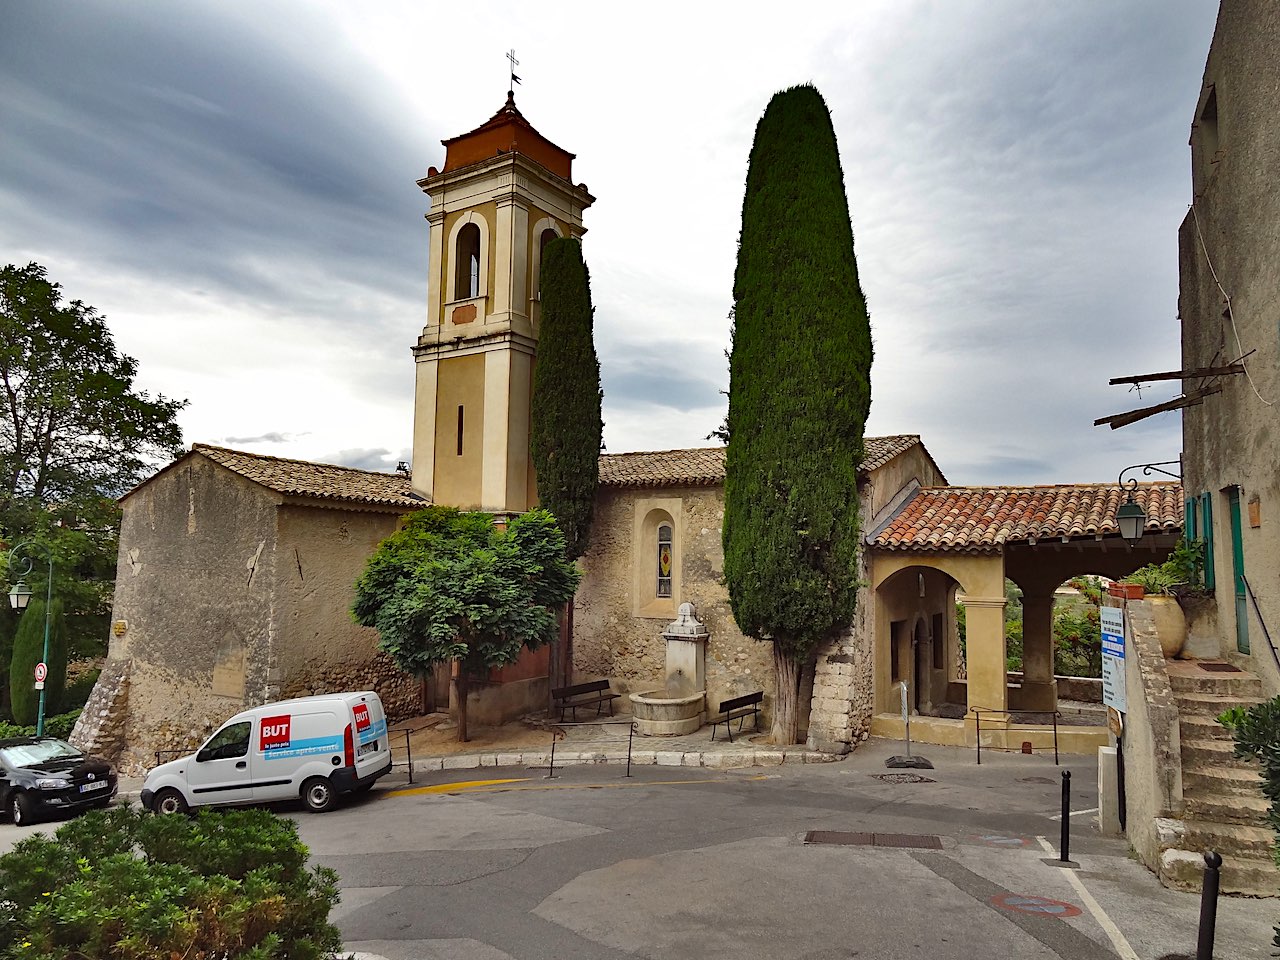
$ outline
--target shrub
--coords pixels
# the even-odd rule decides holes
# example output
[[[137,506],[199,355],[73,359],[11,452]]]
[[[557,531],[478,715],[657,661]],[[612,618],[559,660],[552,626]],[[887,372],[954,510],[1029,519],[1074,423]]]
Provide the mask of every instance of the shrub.
[[[65,712],[82,708],[86,704],[101,673],[100,669],[92,669],[80,674],[76,679],[67,685],[64,691],[58,708],[59,712]]]
[[[308,849],[298,839],[296,825],[265,810],[204,811],[194,817],[148,815],[124,806],[85,814],[63,825],[52,840],[39,834],[23,840],[0,859],[0,957],[75,960],[87,957],[180,957],[237,960],[314,960],[333,957],[342,944],[339,933],[327,917],[338,898],[336,873],[326,867],[307,868]]]
[[[1231,731],[1235,742],[1234,754],[1241,759],[1253,758],[1260,762],[1262,777],[1261,791],[1270,803],[1266,822],[1280,834],[1280,696],[1248,708],[1236,707],[1225,712],[1217,720]],[[1280,838],[1272,844],[1272,858],[1280,867]],[[1280,948],[1280,925],[1277,925],[1273,937],[1273,945]]]
[[[46,602],[37,596],[32,600],[19,621],[14,641],[10,672],[11,710],[14,721],[20,724],[33,724],[37,719],[39,692],[34,689],[33,670],[45,654]],[[55,599],[49,608],[48,623],[48,673],[45,683],[46,707],[55,706],[60,702],[65,684],[66,668],[66,630],[61,601]]]

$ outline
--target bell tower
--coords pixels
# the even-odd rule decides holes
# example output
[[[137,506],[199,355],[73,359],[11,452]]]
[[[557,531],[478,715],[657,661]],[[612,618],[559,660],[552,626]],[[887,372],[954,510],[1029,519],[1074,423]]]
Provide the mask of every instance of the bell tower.
[[[554,237],[583,237],[582,213],[594,200],[584,184],[572,184],[572,155],[546,139],[520,114],[511,91],[503,108],[478,128],[443,142],[446,152],[443,170],[432,167],[418,185],[431,200],[427,321],[414,349],[416,374],[412,477],[414,491],[433,503],[508,515],[523,512],[537,504],[536,482],[529,452],[532,375],[539,330],[539,271],[542,247]]]

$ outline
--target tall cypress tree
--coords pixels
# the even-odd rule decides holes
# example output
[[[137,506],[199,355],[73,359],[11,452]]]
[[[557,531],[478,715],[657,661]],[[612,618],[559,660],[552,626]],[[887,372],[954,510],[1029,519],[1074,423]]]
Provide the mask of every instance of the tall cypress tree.
[[[14,641],[9,677],[11,696],[11,710],[15,723],[28,726],[36,723],[38,713],[39,691],[34,689],[34,669],[44,654],[45,620],[46,603],[43,598],[33,597],[19,621]],[[55,599],[50,609],[49,625],[48,673],[45,683],[46,717],[60,703],[65,685],[67,658],[66,628],[61,602]]]
[[[599,364],[593,341],[593,314],[589,274],[578,239],[557,238],[543,249],[541,265],[541,316],[537,359],[534,370],[531,421],[531,453],[536,473],[540,503],[556,518],[566,540],[566,556],[571,562],[587,551],[594,508],[602,430]],[[561,639],[552,645],[551,688],[571,683],[572,661],[573,601],[566,606]]]
[[[856,596],[859,513],[857,479],[870,400],[871,335],[865,300],[858,277],[846,194],[831,117],[819,92],[808,84],[775,94],[757,126],[748,169],[735,280],[725,489],[724,568],[735,620],[746,635],[773,642],[776,685],[772,737],[783,744],[796,742],[800,675],[816,644],[851,624]]]

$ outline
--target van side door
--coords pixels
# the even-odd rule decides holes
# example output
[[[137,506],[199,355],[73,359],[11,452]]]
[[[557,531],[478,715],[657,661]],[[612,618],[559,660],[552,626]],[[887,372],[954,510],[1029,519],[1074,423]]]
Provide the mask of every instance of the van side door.
[[[215,733],[200,749],[186,769],[187,781],[195,804],[223,804],[246,803],[253,799],[251,772],[249,768],[249,749],[253,726],[252,720],[240,720],[228,724]]]

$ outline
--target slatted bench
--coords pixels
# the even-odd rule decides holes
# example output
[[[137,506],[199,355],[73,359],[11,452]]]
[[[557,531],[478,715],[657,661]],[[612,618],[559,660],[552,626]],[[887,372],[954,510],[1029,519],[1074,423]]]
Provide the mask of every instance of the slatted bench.
[[[565,710],[572,711],[573,720],[576,721],[576,708],[595,704],[598,717],[607,702],[609,709],[609,715],[613,716],[613,702],[621,695],[610,692],[610,682],[606,679],[558,688],[552,691],[553,702],[560,712],[560,722],[564,722]]]
[[[763,696],[763,691],[759,691],[720,702],[718,711],[721,716],[713,722],[711,740],[715,740],[716,727],[722,723],[726,726],[729,742],[733,742],[733,736],[730,724],[733,719],[739,719],[739,732],[742,733],[742,726],[747,716],[752,716],[755,728],[758,732],[758,715]]]

